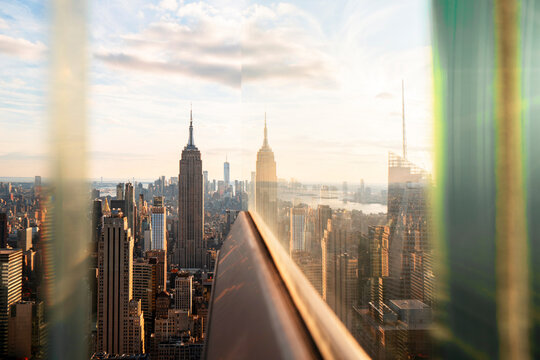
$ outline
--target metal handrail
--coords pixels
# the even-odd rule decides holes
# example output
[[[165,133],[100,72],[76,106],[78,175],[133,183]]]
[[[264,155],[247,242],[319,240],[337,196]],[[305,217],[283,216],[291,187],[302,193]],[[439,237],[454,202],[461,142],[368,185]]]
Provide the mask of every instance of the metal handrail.
[[[370,359],[369,355],[362,349],[344,325],[312,286],[286,252],[279,241],[256,212],[249,212],[282,279],[292,300],[321,355],[326,359]]]

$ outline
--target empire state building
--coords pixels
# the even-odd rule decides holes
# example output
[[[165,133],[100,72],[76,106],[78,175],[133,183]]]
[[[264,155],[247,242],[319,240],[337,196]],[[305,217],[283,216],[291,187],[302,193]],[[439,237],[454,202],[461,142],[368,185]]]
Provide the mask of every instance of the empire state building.
[[[255,207],[257,212],[261,217],[272,232],[277,236],[277,187],[276,164],[273,152],[269,145],[266,122],[266,113],[265,115],[264,138],[262,146],[257,154],[256,169]]]
[[[188,143],[183,149],[179,166],[179,235],[177,259],[181,268],[203,268],[206,264],[206,244],[203,238],[204,215],[203,180],[201,153],[195,145],[193,138],[192,111],[190,117],[189,138]]]

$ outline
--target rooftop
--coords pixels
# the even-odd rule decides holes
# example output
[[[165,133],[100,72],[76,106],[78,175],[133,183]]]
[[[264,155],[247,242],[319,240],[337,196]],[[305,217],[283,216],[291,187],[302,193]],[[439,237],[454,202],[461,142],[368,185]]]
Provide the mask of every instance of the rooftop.
[[[422,309],[429,308],[429,306],[418,300],[414,299],[408,299],[406,300],[390,300],[389,302],[393,304],[394,304],[398,309],[403,310]]]

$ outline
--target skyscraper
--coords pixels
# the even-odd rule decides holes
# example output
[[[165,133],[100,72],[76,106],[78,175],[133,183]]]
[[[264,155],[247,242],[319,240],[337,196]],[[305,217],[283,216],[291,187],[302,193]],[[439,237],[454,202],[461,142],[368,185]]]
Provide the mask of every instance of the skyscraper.
[[[102,207],[102,202],[99,198],[93,201],[92,214],[92,241],[96,246],[92,246],[92,250],[95,251],[97,249],[97,243],[101,237],[102,223],[103,214]]]
[[[192,291],[193,276],[188,273],[179,273],[175,280],[175,286],[174,297],[175,309],[183,310],[189,312],[191,315],[192,309]]]
[[[10,307],[14,304],[21,300],[22,292],[22,250],[0,249],[0,357],[4,358],[7,354],[8,346],[8,319]]]
[[[390,227],[390,234],[388,250],[388,261],[390,281],[385,291],[393,299],[409,299],[411,295],[411,272],[414,263],[420,264],[424,251],[429,251],[428,236],[428,223],[426,207],[428,177],[426,172],[404,158],[389,152],[388,183],[388,209],[387,216]]]
[[[226,187],[228,187],[230,183],[230,165],[228,161],[227,162],[227,158],[226,161],[224,163],[224,182]]]
[[[156,285],[158,290],[166,290],[167,274],[167,258],[165,250],[151,250],[145,252],[145,258],[150,259],[155,258],[156,268]]]
[[[270,230],[276,234],[277,226],[277,186],[276,165],[273,152],[269,145],[268,141],[266,119],[266,113],[265,115],[264,138],[262,146],[257,154],[256,169],[256,178],[255,193],[256,191],[255,203],[256,211],[266,223]]]
[[[129,303],[132,298],[133,264],[133,250],[134,244],[131,232],[127,225],[127,220],[120,211],[112,214],[112,217],[104,217],[103,240],[99,242],[98,269],[98,290],[97,349],[112,354],[118,354],[127,353],[128,345],[126,340],[129,332]]]
[[[321,255],[322,248],[320,244],[324,235],[324,232],[327,228],[328,220],[332,218],[332,209],[327,205],[318,205],[316,214],[315,233],[315,237],[314,241],[312,245],[312,251],[317,255]]]
[[[0,248],[4,248],[7,246],[8,232],[8,227],[7,229],[8,222],[8,218],[6,213],[0,213]]]
[[[145,333],[144,329],[145,325],[143,314],[141,307],[141,300],[133,299],[129,301],[128,312],[128,327],[127,335],[125,339],[124,352],[130,354],[141,354],[145,353]]]
[[[195,145],[193,137],[192,112],[190,112],[190,117],[189,138],[188,143],[183,149],[179,166],[179,224],[178,259],[180,267],[187,268],[203,268],[205,265],[206,253],[206,245],[203,238],[204,214],[203,181],[201,153]]]
[[[44,304],[40,301],[21,301],[12,305],[10,309],[9,319],[8,348],[8,356],[19,359],[22,358],[33,358],[40,359],[44,358],[44,353],[46,342],[46,330],[47,326],[44,320]]]
[[[135,223],[136,225],[136,212],[135,197],[133,184],[129,183],[126,183],[125,186],[124,198],[125,202],[125,211],[124,215],[128,220],[128,226],[132,231],[132,235],[135,236],[136,230]]]
[[[290,242],[289,246],[290,254],[292,255],[294,251],[302,251],[306,250],[306,209],[299,207],[294,207],[290,209]]]
[[[116,200],[123,200],[124,198],[124,184],[122,183],[118,183],[116,187]]]
[[[152,234],[151,238],[152,240],[151,245],[153,250],[167,250],[166,227],[166,209],[163,205],[163,196],[154,197],[154,204],[151,210],[151,226]]]
[[[204,192],[206,195],[209,191],[208,171],[203,171],[204,187]]]
[[[147,260],[139,259],[133,262],[133,299],[141,301],[141,309],[143,313],[145,321],[145,333],[148,335],[152,333],[153,329],[153,317],[155,313],[155,301],[158,290],[157,289],[157,258],[145,259]]]

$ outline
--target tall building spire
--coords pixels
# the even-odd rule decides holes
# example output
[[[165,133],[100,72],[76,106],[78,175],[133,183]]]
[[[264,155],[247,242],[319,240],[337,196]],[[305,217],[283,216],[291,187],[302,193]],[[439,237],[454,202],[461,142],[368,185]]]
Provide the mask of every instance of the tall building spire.
[[[402,80],[402,121],[403,149],[403,158],[406,159],[407,157],[407,153],[406,134],[405,120],[404,105],[404,80]]]
[[[264,128],[264,134],[263,147],[269,147],[267,133],[267,126],[266,117],[266,113],[265,111]]]
[[[192,115],[192,108],[190,105],[190,120],[189,135],[188,146],[194,146],[193,135]]]

